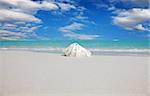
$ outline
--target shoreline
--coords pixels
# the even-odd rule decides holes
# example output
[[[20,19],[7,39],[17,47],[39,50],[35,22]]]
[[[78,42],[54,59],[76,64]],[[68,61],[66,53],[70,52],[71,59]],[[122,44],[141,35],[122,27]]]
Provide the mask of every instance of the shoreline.
[[[150,49],[127,49],[129,48],[125,49],[117,49],[111,48],[113,49],[107,48],[86,48],[91,51],[93,55],[101,55],[101,56],[105,55],[110,56],[108,55],[112,56],[116,56],[114,55],[121,56],[150,56]],[[59,54],[63,54],[63,53],[65,49],[66,48],[52,47],[38,47],[40,48],[36,47],[10,47],[8,48],[0,48],[0,51],[24,51],[35,52],[46,53]]]

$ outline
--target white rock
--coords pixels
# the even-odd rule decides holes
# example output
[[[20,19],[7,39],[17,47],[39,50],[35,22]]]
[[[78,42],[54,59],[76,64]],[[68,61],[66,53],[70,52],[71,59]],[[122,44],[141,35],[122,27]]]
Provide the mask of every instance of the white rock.
[[[66,56],[73,57],[87,57],[91,56],[91,52],[88,50],[84,48],[77,43],[72,43],[74,44],[68,45],[70,46],[66,48],[64,52],[65,57]]]

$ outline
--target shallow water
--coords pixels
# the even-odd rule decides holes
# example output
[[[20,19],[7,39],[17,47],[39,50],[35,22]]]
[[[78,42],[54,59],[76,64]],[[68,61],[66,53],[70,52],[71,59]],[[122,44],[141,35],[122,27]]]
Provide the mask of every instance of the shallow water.
[[[15,40],[11,41],[5,40],[4,41],[0,41],[0,49],[3,50],[16,50],[27,51],[42,52],[59,53],[63,53],[63,52],[68,45],[74,42],[76,42],[83,46],[84,47],[88,49],[95,55],[144,55],[148,55],[150,54],[150,50],[149,41],[130,41],[118,41],[100,40],[30,40],[30,41],[25,40],[19,41],[21,40],[13,41]]]

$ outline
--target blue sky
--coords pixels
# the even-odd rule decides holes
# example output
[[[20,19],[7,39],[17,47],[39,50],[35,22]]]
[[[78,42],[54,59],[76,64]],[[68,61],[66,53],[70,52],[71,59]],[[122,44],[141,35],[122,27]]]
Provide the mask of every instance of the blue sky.
[[[148,40],[149,36],[150,28],[150,11],[149,7],[150,1],[148,0],[31,0],[0,0],[0,40],[28,40],[33,39],[37,40],[65,39],[69,39],[92,40],[98,39],[102,40]]]

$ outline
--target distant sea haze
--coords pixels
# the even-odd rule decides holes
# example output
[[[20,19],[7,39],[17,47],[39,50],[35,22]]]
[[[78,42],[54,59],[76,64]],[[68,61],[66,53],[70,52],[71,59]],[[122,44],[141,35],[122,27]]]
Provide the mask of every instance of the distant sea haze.
[[[92,51],[93,51],[94,54],[113,54],[115,52],[123,54],[145,54],[149,55],[150,46],[149,45],[149,41],[147,40],[136,41],[132,41],[122,40],[123,41],[113,40],[114,41],[110,40],[29,40],[31,41],[27,40],[4,40],[0,41],[0,49],[7,50],[11,49],[12,50],[20,50],[31,51],[46,52],[50,52],[59,53],[63,51],[68,45],[75,42],[78,43],[84,47]]]

